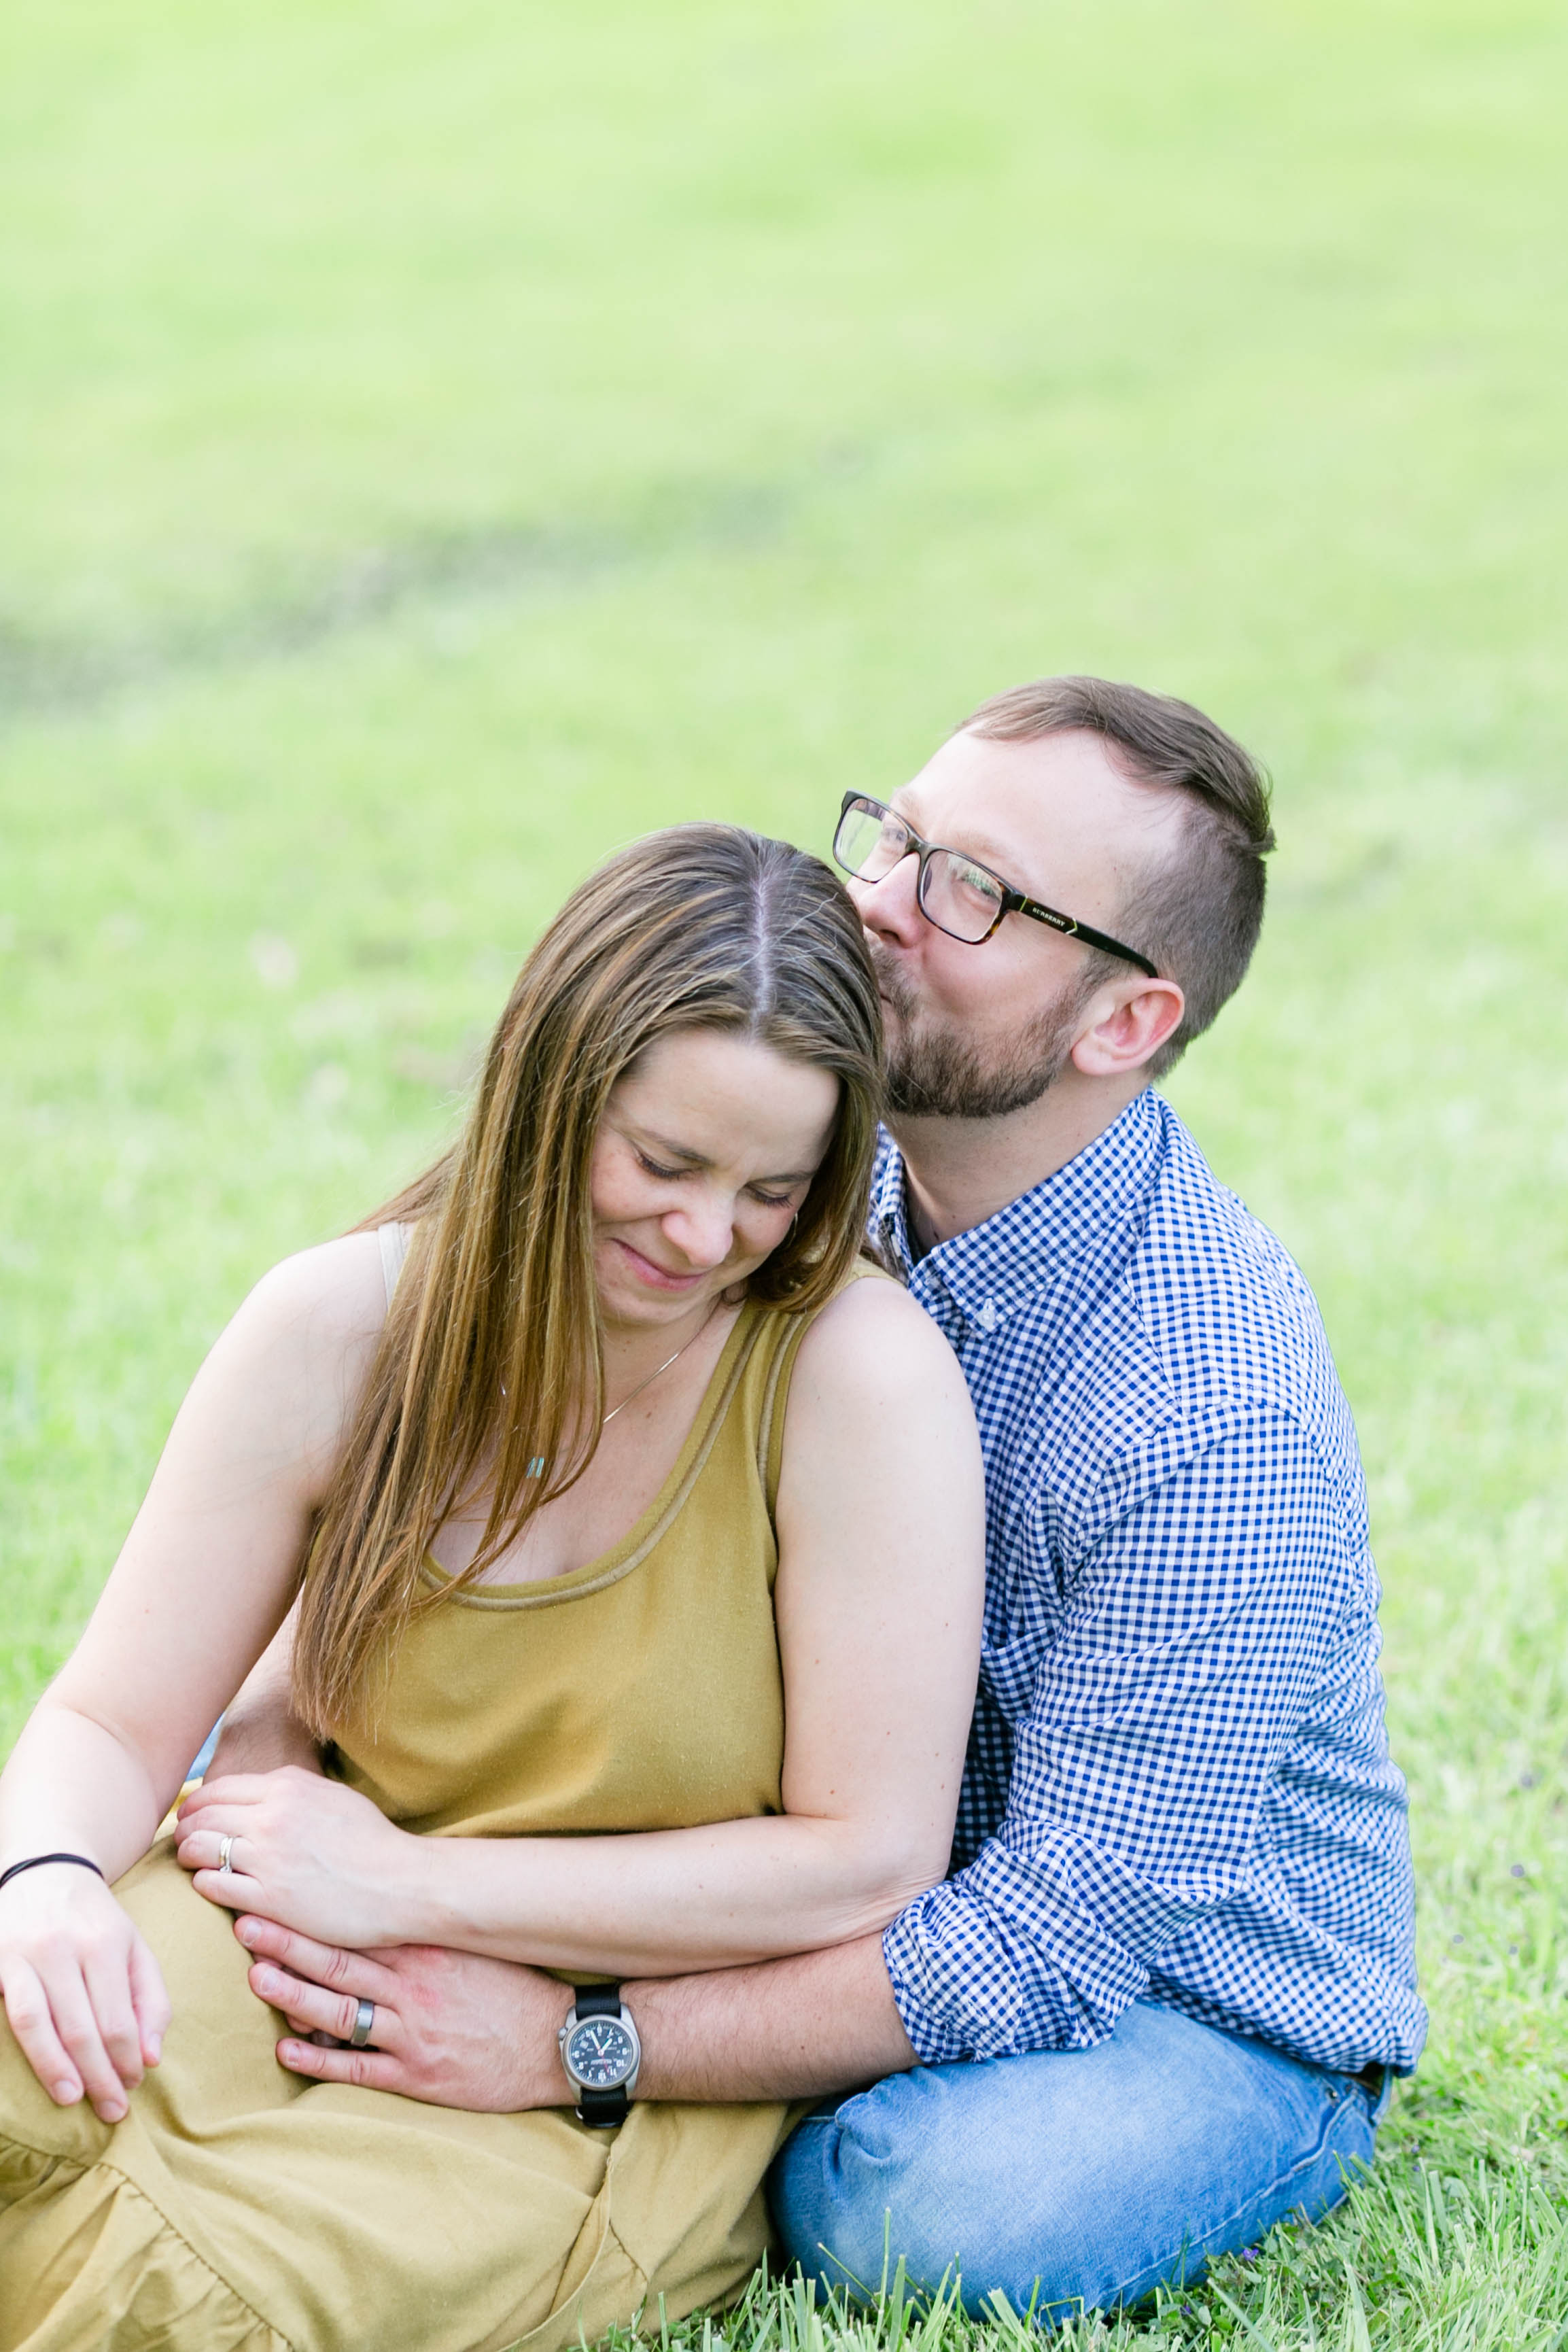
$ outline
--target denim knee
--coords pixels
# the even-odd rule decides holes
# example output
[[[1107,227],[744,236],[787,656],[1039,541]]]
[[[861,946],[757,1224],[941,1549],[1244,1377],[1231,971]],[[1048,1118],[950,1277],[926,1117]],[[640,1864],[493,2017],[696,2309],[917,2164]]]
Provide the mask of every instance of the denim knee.
[[[1375,2127],[1372,2101],[1359,2086],[1151,2004],[1136,2004],[1108,2039],[1089,2052],[1035,2053],[979,2063],[916,2070],[808,2116],[777,2160],[769,2187],[784,2251],[826,2284],[875,2289],[886,2263],[904,2257],[910,2280],[932,2291],[956,2267],[971,2311],[998,2287],[1020,2309],[1037,2296],[1041,2315],[1139,2302],[1159,2284],[1197,2277],[1211,2255],[1240,2249],[1292,2211],[1316,2219],[1343,2196],[1347,2179],[1372,2156]]]

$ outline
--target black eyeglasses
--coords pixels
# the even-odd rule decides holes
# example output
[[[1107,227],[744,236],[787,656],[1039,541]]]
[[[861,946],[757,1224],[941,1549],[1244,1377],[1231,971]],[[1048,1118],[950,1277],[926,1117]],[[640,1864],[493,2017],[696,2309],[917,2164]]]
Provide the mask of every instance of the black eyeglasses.
[[[1159,974],[1150,960],[1103,933],[1025,896],[983,865],[958,851],[925,843],[888,806],[863,794],[845,793],[832,845],[835,860],[851,875],[873,883],[886,878],[905,856],[918,857],[917,902],[925,917],[945,933],[966,943],[981,944],[994,933],[1006,915],[1016,911],[1134,965],[1152,979]]]

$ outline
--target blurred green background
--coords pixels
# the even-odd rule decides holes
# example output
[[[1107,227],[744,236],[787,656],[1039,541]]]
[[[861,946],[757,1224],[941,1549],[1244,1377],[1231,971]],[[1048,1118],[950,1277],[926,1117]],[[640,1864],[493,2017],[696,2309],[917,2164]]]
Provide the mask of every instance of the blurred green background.
[[[1396,1745],[1413,1779],[1434,2053],[1405,2126],[1543,2164],[1563,2106],[1568,1110],[1563,562],[1568,13],[1544,0],[1008,0],[543,6],[471,0],[12,2],[0,30],[0,861],[3,1728],[7,1738],[91,1604],[201,1349],[267,1263],[354,1220],[449,1135],[467,1064],[539,921],[608,846],[671,818],[735,816],[821,847],[842,789],[894,787],[976,700],[1026,676],[1088,668],[1196,698],[1263,755],[1277,778],[1278,854],[1264,945],[1245,992],[1169,1086],[1218,1169],[1296,1252],[1322,1297],[1368,1456]]]

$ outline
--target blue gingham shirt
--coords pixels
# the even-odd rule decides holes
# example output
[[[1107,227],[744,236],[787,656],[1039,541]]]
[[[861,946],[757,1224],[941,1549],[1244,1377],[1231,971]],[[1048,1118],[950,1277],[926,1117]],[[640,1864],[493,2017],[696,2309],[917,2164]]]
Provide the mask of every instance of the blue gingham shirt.
[[[1387,1751],[1364,1490],[1354,1427],[1311,1290],[1282,1247],[1218,1181],[1169,1105],[1146,1090],[1076,1159],[988,1220],[913,1259],[900,1151],[884,1137],[873,1188],[873,1229],[960,1358],[978,1419],[988,1476],[988,1574],[981,1675],[949,1878],[903,1911],[883,1939],[896,2004],[916,2053],[927,2063],[1094,2043],[1141,1997],[1333,2070],[1413,2066],[1426,2032],[1413,1960],[1413,1895],[1405,1785]]]

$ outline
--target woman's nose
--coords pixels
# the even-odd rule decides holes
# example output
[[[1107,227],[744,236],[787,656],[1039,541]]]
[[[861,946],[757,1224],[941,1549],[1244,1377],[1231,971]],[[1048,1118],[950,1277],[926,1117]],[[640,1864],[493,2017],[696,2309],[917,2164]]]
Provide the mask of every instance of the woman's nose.
[[[722,1264],[730,1252],[733,1234],[733,1208],[728,1200],[686,1203],[667,1212],[661,1222],[668,1237],[692,1267],[707,1269]]]

